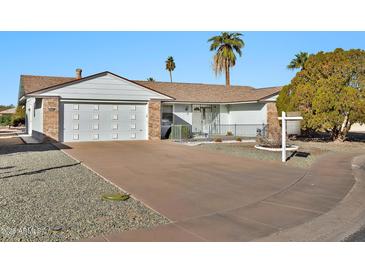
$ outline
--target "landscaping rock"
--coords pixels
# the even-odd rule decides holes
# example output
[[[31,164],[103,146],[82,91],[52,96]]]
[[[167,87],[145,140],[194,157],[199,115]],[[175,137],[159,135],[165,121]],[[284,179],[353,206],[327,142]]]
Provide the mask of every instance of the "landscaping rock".
[[[145,206],[140,202],[132,198],[116,202],[104,201],[100,198],[106,193],[121,193],[120,189],[112,185],[58,150],[50,144],[24,145],[8,145],[4,146],[0,145],[0,241],[71,241],[89,238],[117,231],[124,231],[151,227],[169,222],[169,220]]]

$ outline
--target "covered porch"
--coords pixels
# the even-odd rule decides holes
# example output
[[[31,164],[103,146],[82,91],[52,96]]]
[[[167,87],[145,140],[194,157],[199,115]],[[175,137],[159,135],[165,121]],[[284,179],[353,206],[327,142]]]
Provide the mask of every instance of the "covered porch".
[[[247,137],[252,138],[266,130],[266,105],[261,103],[249,104],[184,104],[164,103],[162,106],[161,137],[165,139],[181,139],[204,138],[210,138],[226,136],[229,137]]]

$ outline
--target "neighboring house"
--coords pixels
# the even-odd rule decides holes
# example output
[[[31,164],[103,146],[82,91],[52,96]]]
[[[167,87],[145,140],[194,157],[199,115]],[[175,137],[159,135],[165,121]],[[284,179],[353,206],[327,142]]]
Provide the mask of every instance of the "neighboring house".
[[[222,85],[137,81],[133,81],[109,72],[104,72],[82,78],[80,69],[77,69],[75,78],[21,75],[20,81],[19,104],[26,104],[26,124],[28,133],[38,139],[49,139],[62,142],[81,141],[116,140],[153,140],[161,138],[161,121],[167,121],[175,125],[188,125],[192,132],[203,134],[212,132],[224,134],[234,126],[238,130],[244,130],[239,135],[255,136],[257,130],[277,118],[276,113],[275,101],[280,87],[265,88],[257,89],[246,86],[232,86],[228,89]]]
[[[6,115],[10,115],[11,116],[15,114],[16,112],[16,108],[11,108],[1,111],[0,112],[0,116]]]

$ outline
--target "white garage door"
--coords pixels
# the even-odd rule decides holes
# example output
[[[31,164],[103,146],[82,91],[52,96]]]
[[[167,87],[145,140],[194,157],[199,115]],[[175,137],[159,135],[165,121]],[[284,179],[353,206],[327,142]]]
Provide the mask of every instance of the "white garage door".
[[[63,142],[80,141],[96,141],[119,140],[143,140],[147,139],[147,104],[96,104],[74,103],[62,103],[63,117],[61,121],[63,128]]]

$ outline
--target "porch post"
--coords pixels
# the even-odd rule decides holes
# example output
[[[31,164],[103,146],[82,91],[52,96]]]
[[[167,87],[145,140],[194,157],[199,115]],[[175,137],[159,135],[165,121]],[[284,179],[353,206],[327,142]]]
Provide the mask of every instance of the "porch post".
[[[282,124],[282,162],[286,162],[286,114],[283,110],[282,112],[282,120],[281,118]]]

